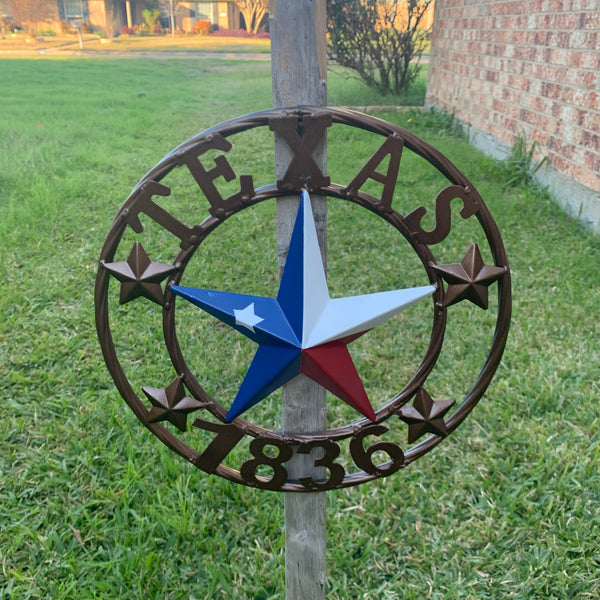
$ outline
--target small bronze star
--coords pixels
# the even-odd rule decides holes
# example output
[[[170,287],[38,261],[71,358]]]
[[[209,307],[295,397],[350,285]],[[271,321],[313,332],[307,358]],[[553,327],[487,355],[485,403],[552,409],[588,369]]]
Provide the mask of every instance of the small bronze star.
[[[185,391],[181,377],[176,377],[166,389],[143,387],[142,389],[144,393],[153,405],[147,417],[147,422],[154,423],[167,420],[183,432],[187,430],[187,415],[207,405],[206,404],[185,395]]]
[[[456,402],[453,400],[434,401],[424,389],[420,388],[417,393],[412,406],[401,408],[398,412],[400,419],[409,425],[408,439],[408,443],[412,443],[426,433],[429,433],[445,437],[449,434],[443,417]]]
[[[505,272],[505,268],[493,266],[484,265],[482,257],[477,244],[473,244],[467,252],[460,263],[440,265],[433,265],[433,267],[448,284],[444,300],[444,306],[449,306],[466,299],[484,309],[488,309],[488,286],[501,277]]]
[[[126,262],[107,263],[103,266],[121,282],[120,295],[120,304],[124,304],[139,297],[144,297],[162,306],[164,302],[164,295],[160,284],[169,274],[175,270],[175,266],[152,262],[145,251],[141,243],[135,242]]]

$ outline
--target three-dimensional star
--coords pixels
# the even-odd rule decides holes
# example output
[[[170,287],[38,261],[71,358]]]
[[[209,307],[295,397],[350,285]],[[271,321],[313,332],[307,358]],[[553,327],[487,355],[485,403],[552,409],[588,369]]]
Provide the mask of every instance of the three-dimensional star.
[[[140,242],[135,242],[126,262],[105,263],[104,268],[114,275],[121,282],[120,295],[120,304],[124,304],[139,297],[144,297],[162,306],[164,302],[164,295],[160,284],[167,276],[175,270],[175,266],[160,263],[152,262]]]
[[[456,402],[452,400],[433,401],[429,395],[423,388],[419,388],[412,406],[406,407],[402,407],[398,412],[400,419],[409,425],[408,439],[408,443],[412,443],[426,433],[429,433],[445,437],[449,434],[443,417]]]
[[[184,432],[187,430],[187,415],[207,405],[186,395],[181,377],[176,377],[166,389],[158,388],[142,387],[144,393],[151,402],[152,407],[147,417],[147,421],[153,423],[164,421],[168,421]]]
[[[302,372],[371,420],[375,420],[375,414],[346,345],[436,290],[432,285],[337,299],[330,299],[308,192],[303,192],[278,293],[277,299],[172,285],[171,290],[255,341],[259,346],[231,407],[226,416],[226,421],[231,421]]]
[[[254,326],[263,321],[264,319],[256,315],[254,308],[254,303],[252,303],[242,310],[234,309],[234,313],[236,324],[246,327],[250,331],[254,334]]]
[[[443,304],[449,306],[464,300],[468,300],[486,310],[488,306],[488,286],[501,277],[505,272],[505,268],[485,265],[477,244],[473,244],[467,252],[460,263],[439,265],[432,266],[448,284]]]

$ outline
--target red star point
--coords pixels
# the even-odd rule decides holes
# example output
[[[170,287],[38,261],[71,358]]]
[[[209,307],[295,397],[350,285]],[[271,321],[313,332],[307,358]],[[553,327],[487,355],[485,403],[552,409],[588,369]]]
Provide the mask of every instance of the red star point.
[[[350,354],[347,348],[347,344],[359,337],[362,333],[311,348],[302,351],[302,359],[301,372],[305,374],[372,421],[376,421],[376,416]]]

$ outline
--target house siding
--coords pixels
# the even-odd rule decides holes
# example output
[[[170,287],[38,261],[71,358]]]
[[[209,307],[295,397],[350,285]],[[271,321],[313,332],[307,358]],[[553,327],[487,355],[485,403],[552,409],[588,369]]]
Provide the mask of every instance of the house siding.
[[[564,207],[600,232],[600,8],[597,0],[436,0],[426,103],[456,116],[466,127],[475,143],[497,157],[505,156],[519,134],[524,134],[530,143],[537,142],[536,158],[548,157],[550,167],[539,175]]]

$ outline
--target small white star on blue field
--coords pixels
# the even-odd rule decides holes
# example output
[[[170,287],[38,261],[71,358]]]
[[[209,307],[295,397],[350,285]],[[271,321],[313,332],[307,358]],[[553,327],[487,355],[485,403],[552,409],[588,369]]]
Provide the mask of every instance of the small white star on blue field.
[[[255,333],[254,326],[263,321],[264,319],[256,315],[254,308],[254,304],[253,302],[245,308],[241,310],[235,309],[234,310],[235,321],[237,325],[240,325],[246,328],[253,333]]]
[[[302,372],[369,419],[375,421],[375,413],[347,348],[348,344],[362,335],[435,291],[432,285],[337,299],[330,298],[321,258],[309,195],[303,191],[277,299],[172,285],[173,292],[209,313],[256,342],[259,346],[235,399],[226,416],[227,422],[234,419]]]

